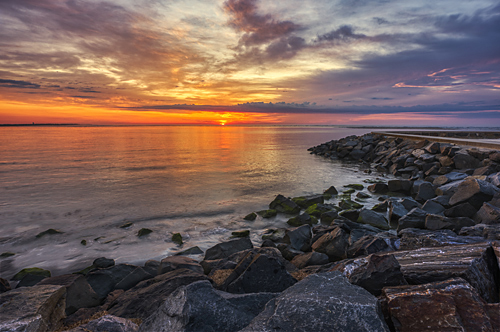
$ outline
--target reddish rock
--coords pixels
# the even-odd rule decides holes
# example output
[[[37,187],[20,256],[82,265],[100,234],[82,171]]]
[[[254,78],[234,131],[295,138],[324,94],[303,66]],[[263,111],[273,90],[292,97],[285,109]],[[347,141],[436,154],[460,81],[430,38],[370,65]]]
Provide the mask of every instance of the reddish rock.
[[[492,324],[496,323],[497,317],[490,318],[491,311],[495,310],[495,306],[488,306],[471,285],[461,278],[455,278],[449,280],[421,285],[416,285],[389,287],[383,289],[382,296],[385,302],[383,306],[393,325],[395,331],[407,332],[422,331],[493,331],[499,327]]]
[[[450,205],[455,205],[464,202],[469,202],[475,209],[480,209],[484,202],[491,200],[495,194],[499,192],[500,190],[491,183],[473,178],[469,178],[463,182],[458,186],[457,190],[450,199]]]

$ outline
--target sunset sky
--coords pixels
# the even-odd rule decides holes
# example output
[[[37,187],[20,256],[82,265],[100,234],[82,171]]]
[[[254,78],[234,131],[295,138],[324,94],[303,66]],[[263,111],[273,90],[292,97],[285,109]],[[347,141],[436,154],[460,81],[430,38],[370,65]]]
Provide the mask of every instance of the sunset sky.
[[[306,124],[476,126],[500,126],[500,6],[498,0],[288,0],[284,1],[250,0],[109,0],[0,0],[0,123],[163,124]]]

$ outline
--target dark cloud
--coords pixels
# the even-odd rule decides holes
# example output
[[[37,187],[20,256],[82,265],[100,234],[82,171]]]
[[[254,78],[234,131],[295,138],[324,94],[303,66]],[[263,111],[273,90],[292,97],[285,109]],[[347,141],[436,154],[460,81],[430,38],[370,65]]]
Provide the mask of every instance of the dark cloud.
[[[224,3],[224,8],[230,17],[229,24],[236,30],[244,33],[240,40],[240,45],[251,46],[264,44],[276,39],[279,39],[292,33],[300,29],[300,26],[290,21],[281,21],[269,14],[262,15],[257,12],[256,0],[229,0]]]
[[[87,96],[77,95],[73,95],[75,96],[71,96],[69,97],[84,99],[92,99],[97,97],[91,96]]]
[[[395,98],[383,97],[384,98],[378,97],[373,97],[370,99],[375,100],[392,100]]]
[[[38,84],[33,83],[24,81],[0,79],[0,87],[15,88],[23,88],[36,89],[40,88],[40,85]]]
[[[328,41],[340,41],[345,42],[358,39],[366,38],[366,35],[362,34],[358,34],[354,33],[353,27],[349,25],[344,25],[325,34],[317,36],[317,42]]]

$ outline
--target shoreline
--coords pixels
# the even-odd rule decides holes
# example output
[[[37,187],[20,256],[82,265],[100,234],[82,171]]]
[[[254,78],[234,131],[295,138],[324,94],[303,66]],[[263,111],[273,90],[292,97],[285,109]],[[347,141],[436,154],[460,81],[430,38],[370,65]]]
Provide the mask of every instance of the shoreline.
[[[374,307],[381,305],[387,317],[380,322],[392,331],[398,330],[396,322],[409,318],[390,306],[394,296],[403,301],[397,289],[412,289],[409,280],[426,290],[447,283],[469,285],[483,300],[478,302],[484,309],[483,319],[491,326],[499,321],[489,313],[499,308],[498,260],[500,256],[500,152],[481,149],[466,149],[457,145],[433,143],[432,139],[419,141],[373,134],[367,134],[360,137],[351,136],[319,145],[310,149],[311,153],[330,159],[350,158],[359,161],[362,171],[368,173],[394,174],[394,180],[360,184],[339,188],[325,188],[326,192],[311,196],[290,198],[277,196],[266,211],[257,211],[259,215],[278,213],[290,214],[288,229],[277,229],[268,233],[261,249],[255,249],[246,234],[235,234],[235,240],[208,249],[202,262],[183,256],[169,256],[160,261],[149,261],[142,267],[116,263],[112,259],[98,262],[82,278],[92,287],[86,292],[98,294],[100,306],[81,306],[78,321],[87,320],[96,313],[106,311],[123,318],[140,318],[143,324],[137,329],[147,331],[142,325],[151,327],[154,321],[173,319],[150,312],[151,317],[137,312],[127,313],[125,299],[139,288],[144,290],[149,280],[178,280],[171,275],[186,268],[181,279],[189,279],[192,273],[197,273],[195,281],[209,280],[215,288],[226,292],[252,294],[256,293],[251,281],[262,283],[261,275],[252,274],[249,267],[254,264],[268,274],[267,268],[281,266],[280,283],[288,285],[283,289],[266,278],[270,285],[268,292],[286,294],[285,289],[312,280],[310,276],[338,271],[354,285],[360,286],[378,298]],[[465,256],[484,260],[489,272],[473,277],[464,272],[472,269],[470,261],[457,264],[458,274],[439,270],[445,266],[447,262],[436,262],[440,277],[424,279],[420,276],[430,272],[424,266],[417,270],[411,261],[405,261],[404,256],[412,256],[413,252],[424,249],[429,252],[428,260],[433,260],[432,248],[440,248],[451,263],[460,248]],[[372,289],[379,281],[372,275],[360,282],[351,278],[357,269],[362,271],[375,259],[384,261],[383,267],[372,262],[382,272],[388,269],[399,276],[396,281],[386,281]],[[26,287],[39,287],[50,282],[40,275],[27,273],[24,277]],[[379,197],[380,204],[365,208],[360,185],[367,186],[372,196]],[[261,302],[259,314],[246,326],[260,326],[259,318],[265,311]],[[328,204],[328,195],[339,196],[339,207]],[[397,225],[397,232],[389,230],[390,221]],[[108,282],[104,275],[113,280],[112,286],[102,287]],[[259,257],[268,257],[266,262],[259,262]],[[496,266],[492,264],[496,256]]]

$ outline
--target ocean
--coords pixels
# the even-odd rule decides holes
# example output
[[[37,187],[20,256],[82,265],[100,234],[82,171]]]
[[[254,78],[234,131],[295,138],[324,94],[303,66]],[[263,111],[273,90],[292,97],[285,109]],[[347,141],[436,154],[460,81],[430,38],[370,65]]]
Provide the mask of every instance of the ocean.
[[[334,139],[367,133],[371,129],[309,126],[36,126],[0,128],[0,253],[13,252],[14,256],[0,258],[0,277],[9,278],[24,267],[38,267],[51,270],[53,275],[76,271],[89,265],[98,257],[114,258],[117,263],[143,264],[148,259],[160,259],[196,245],[203,250],[229,238],[234,230],[250,229],[252,242],[258,246],[265,228],[286,227],[287,217],[282,215],[269,219],[258,218],[254,223],[242,219],[248,213],[265,209],[278,193],[290,197],[320,193],[332,185],[340,189],[345,185],[377,177],[360,171],[357,164],[330,160],[310,154],[308,148]],[[171,241],[171,234],[181,232],[185,243],[181,248]],[[37,234],[51,228],[63,233],[36,238]],[[145,237],[137,237],[140,228],[150,228],[153,232]],[[127,222],[133,223],[129,228],[119,228]]]

